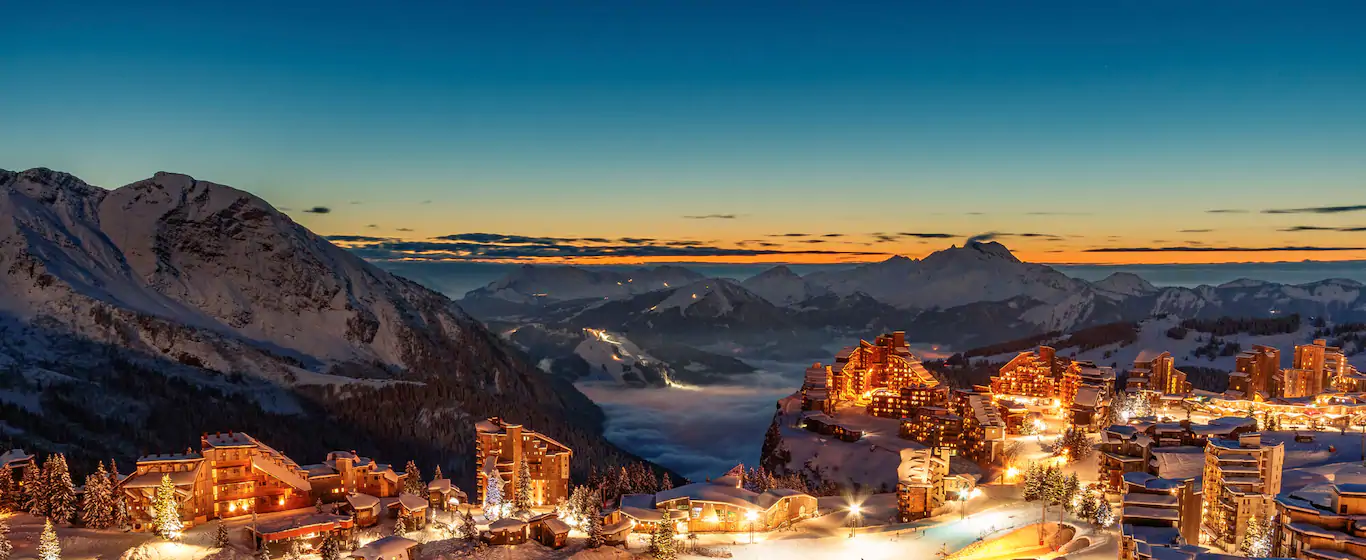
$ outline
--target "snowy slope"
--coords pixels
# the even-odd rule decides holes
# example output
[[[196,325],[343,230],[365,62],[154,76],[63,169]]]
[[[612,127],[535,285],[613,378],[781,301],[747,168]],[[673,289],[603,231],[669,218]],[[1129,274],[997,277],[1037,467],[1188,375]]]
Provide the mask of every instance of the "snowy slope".
[[[306,446],[330,445],[312,432],[347,421],[347,431],[333,429],[333,445],[405,445],[421,460],[460,455],[464,439],[452,437],[475,416],[516,409],[554,435],[600,459],[622,454],[601,439],[601,411],[571,387],[536,370],[444,296],[383,271],[322,239],[250,193],[168,172],[109,192],[66,174],[38,168],[19,173],[0,170],[0,302],[0,363],[22,375],[12,380],[4,399],[41,412],[41,417],[0,412],[0,429],[43,450],[59,444],[44,437],[61,437],[74,453],[115,453],[111,446],[178,447],[191,442],[169,437],[173,431],[278,426],[275,415],[320,414],[298,431]],[[399,425],[372,420],[403,406],[421,414],[430,405],[454,421],[423,442],[404,441]],[[157,420],[167,430],[128,428]],[[119,430],[122,437],[110,438],[100,430]]]
[[[615,269],[569,266],[542,266],[524,265],[489,285],[467,293],[465,299],[499,299],[511,302],[534,304],[592,298],[618,299],[651,291],[680,286],[703,278],[703,276],[685,268],[673,266],[664,266],[623,271]]]

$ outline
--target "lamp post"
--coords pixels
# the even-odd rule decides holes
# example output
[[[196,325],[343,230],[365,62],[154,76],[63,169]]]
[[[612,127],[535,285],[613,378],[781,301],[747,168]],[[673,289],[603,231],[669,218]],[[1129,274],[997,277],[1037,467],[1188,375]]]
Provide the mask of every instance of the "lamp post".
[[[750,544],[754,544],[754,522],[757,518],[757,514],[753,511],[748,511],[746,514],[746,518],[748,522],[749,527],[750,539]]]
[[[861,513],[861,507],[857,504],[852,504],[849,507],[850,520],[849,518],[850,530],[849,538],[853,538],[855,531],[855,527]]]
[[[966,507],[968,496],[968,492],[965,490],[958,490],[958,499],[960,503],[960,521],[965,519],[966,513]]]

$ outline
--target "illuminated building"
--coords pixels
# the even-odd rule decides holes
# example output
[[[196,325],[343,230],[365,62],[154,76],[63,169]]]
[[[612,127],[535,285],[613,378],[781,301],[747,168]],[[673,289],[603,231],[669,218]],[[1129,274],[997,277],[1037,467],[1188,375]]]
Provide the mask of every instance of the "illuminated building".
[[[1062,386],[1065,372],[1071,364],[1059,360],[1054,349],[1048,346],[1039,346],[1037,350],[1021,352],[999,369],[999,375],[991,378],[990,385],[992,394],[1040,398],[1057,398],[1066,389]]]
[[[817,508],[816,498],[804,492],[783,488],[774,488],[758,493],[743,488],[740,477],[727,475],[705,482],[692,483],[654,494],[655,509],[669,512],[670,520],[677,523],[676,532],[719,532],[768,531],[816,514]]]
[[[1186,374],[1174,366],[1174,360],[1170,353],[1165,351],[1159,353],[1154,351],[1144,350],[1136,357],[1132,367],[1127,373],[1126,388],[1142,391],[1151,391],[1161,394],[1171,395],[1190,394],[1193,388],[1187,380]]]
[[[912,414],[902,420],[899,433],[899,437],[916,441],[930,447],[946,447],[957,450],[961,445],[961,437],[964,423],[962,417],[951,413],[943,407],[920,407]]]
[[[482,504],[489,476],[499,476],[505,485],[504,496],[512,496],[514,489],[513,484],[522,463],[526,461],[532,484],[532,499],[535,504],[552,505],[568,499],[570,463],[572,452],[570,448],[543,434],[525,429],[521,425],[508,423],[496,417],[476,423],[477,439],[475,453],[478,499]]]
[[[1275,557],[1328,560],[1340,560],[1366,557],[1366,539],[1362,536],[1366,529],[1366,485],[1355,483],[1338,483],[1331,486],[1331,492],[1294,492],[1278,495],[1275,500],[1276,517],[1273,533],[1272,553]]]
[[[990,400],[990,395],[956,390],[951,405],[951,411],[963,419],[963,426],[959,446],[959,453],[981,464],[994,463],[1003,451],[1005,443],[1006,427],[995,404]]]
[[[1252,401],[1258,393],[1265,397],[1278,394],[1275,387],[1275,379],[1280,368],[1280,351],[1274,348],[1261,345],[1254,345],[1252,350],[1240,353],[1235,359],[1235,371],[1229,374],[1228,392],[1236,397]]]
[[[342,495],[320,495],[314,491],[309,472],[281,453],[243,432],[205,433],[201,438],[201,451],[143,456],[137,460],[135,472],[120,484],[127,498],[131,522],[135,531],[151,530],[152,515],[150,505],[163,476],[169,476],[177,489],[182,520],[188,528],[215,518],[229,518],[259,512],[271,512],[312,506],[317,499],[340,500]]]
[[[898,468],[898,520],[902,524],[931,516],[934,510],[944,504],[948,493],[945,480],[949,475],[949,465],[952,452],[949,448],[934,447],[918,449],[907,449],[902,451],[902,460]]]
[[[903,332],[897,331],[889,334],[879,336],[871,343],[861,340],[857,346],[846,347],[836,354],[835,363],[830,367],[826,387],[829,399],[837,402],[848,401],[863,401],[871,397],[873,390],[886,389],[900,394],[901,388],[917,386],[932,387],[940,384],[924,367],[918,357],[911,353]]]
[[[1152,548],[1177,548],[1199,543],[1201,512],[1201,492],[1194,479],[1176,480],[1161,478],[1139,472],[1124,475],[1124,491],[1120,516],[1121,541],[1119,559],[1124,560],[1135,560],[1155,557]]]
[[[1261,443],[1261,433],[1247,433],[1234,440],[1213,438],[1208,441],[1205,450],[1202,529],[1211,545],[1229,552],[1239,550],[1250,522],[1255,517],[1268,518],[1273,512],[1273,499],[1280,492],[1285,450],[1283,444],[1269,445]]]
[[[1138,422],[1110,426],[1102,430],[1096,449],[1098,453],[1098,480],[1108,491],[1117,492],[1123,488],[1125,476],[1131,473],[1143,473],[1160,477],[1177,479],[1198,476],[1201,472],[1192,472],[1192,463],[1203,462],[1206,443],[1210,438],[1235,439],[1243,434],[1256,432],[1256,420],[1245,417],[1224,417],[1215,419],[1206,424],[1196,424],[1186,421],[1171,423]],[[1196,461],[1190,456],[1201,455]]]
[[[918,407],[944,406],[947,402],[948,388],[944,386],[916,384],[902,387],[897,391],[885,388],[873,390],[867,410],[870,415],[887,418],[905,418],[913,414]]]

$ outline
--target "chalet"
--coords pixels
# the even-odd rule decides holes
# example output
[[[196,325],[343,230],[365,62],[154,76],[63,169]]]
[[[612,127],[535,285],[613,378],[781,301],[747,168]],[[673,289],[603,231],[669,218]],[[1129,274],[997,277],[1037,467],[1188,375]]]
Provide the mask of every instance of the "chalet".
[[[548,513],[531,518],[528,523],[529,538],[536,541],[545,546],[553,548],[561,548],[566,545],[570,526],[553,513]]]
[[[22,485],[22,472],[28,465],[33,464],[35,460],[35,456],[26,452],[22,449],[11,449],[0,455],[0,468],[10,469],[11,479]]]
[[[528,526],[527,522],[511,517],[506,517],[493,522],[489,526],[489,543],[496,545],[513,545],[525,543],[528,539]]]
[[[419,529],[426,526],[429,503],[425,497],[405,493],[399,495],[398,499],[390,505],[391,517],[406,519],[407,529]]]
[[[708,482],[693,483],[655,494],[655,509],[670,511],[670,520],[678,520],[679,531],[696,532],[768,531],[815,514],[817,508],[816,499],[811,495],[794,490],[777,488],[757,493],[742,488],[739,477],[723,476]]]
[[[803,427],[809,431],[832,436],[847,442],[855,442],[862,438],[864,432],[854,428],[850,428],[840,424],[833,418],[823,413],[808,414],[803,419]]]
[[[457,505],[469,503],[467,495],[446,478],[440,478],[430,482],[427,487],[430,507],[434,510],[445,511],[455,509]]]
[[[333,451],[328,454],[326,460],[322,465],[336,473],[341,494],[358,493],[367,494],[379,497],[393,497],[398,495],[406,477],[406,473],[397,472],[388,464],[379,463],[368,457],[360,456],[354,451]]]
[[[380,499],[366,494],[351,494],[346,497],[347,508],[355,516],[355,522],[358,527],[370,527],[378,524],[381,505]]]

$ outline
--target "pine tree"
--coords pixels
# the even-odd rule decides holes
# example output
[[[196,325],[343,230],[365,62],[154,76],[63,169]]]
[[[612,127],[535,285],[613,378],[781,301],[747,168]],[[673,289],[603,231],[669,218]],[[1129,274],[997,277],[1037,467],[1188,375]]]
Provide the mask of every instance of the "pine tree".
[[[180,517],[179,504],[175,486],[168,474],[164,474],[155,494],[151,506],[152,519],[154,530],[158,536],[168,540],[172,540],[178,537],[183,527]]]
[[[60,544],[51,519],[46,519],[44,529],[41,534],[40,541],[37,550],[38,560],[60,560],[61,556]]]
[[[1079,496],[1081,491],[1081,487],[1078,475],[1074,473],[1065,478],[1063,492],[1063,506],[1068,511],[1073,511],[1077,508],[1075,504],[1079,504],[1075,498]]]
[[[600,497],[594,493],[589,495],[591,499],[586,512],[587,520],[586,518],[587,527],[586,531],[588,535],[586,546],[589,548],[599,548],[605,544],[605,537],[603,533],[602,516],[600,510]]]
[[[128,526],[128,509],[125,494],[121,488],[114,486],[111,489],[112,494],[111,499],[111,509],[110,528],[115,529],[122,529]]]
[[[473,517],[470,512],[468,505],[462,517],[462,529],[461,527],[462,536],[467,542],[474,543],[479,541],[479,531]]]
[[[405,515],[400,514],[396,520],[392,534],[395,536],[403,536],[407,531],[407,520]]]
[[[402,492],[421,496],[426,493],[426,488],[419,470],[414,461],[410,460],[407,464],[405,470],[405,478]]]
[[[59,454],[51,462],[53,466],[52,470],[46,474],[47,513],[49,517],[59,522],[70,522],[75,513],[77,503],[75,490],[64,455]]]
[[[9,535],[10,529],[7,522],[4,519],[0,519],[0,560],[9,560],[13,550],[13,546],[9,539]]]
[[[213,544],[214,548],[224,549],[230,545],[230,536],[226,525],[220,521],[217,526]]]
[[[15,492],[15,488],[11,468],[0,468],[0,513],[8,513],[15,509],[17,502]]]
[[[22,508],[35,516],[46,517],[46,478],[35,460],[28,463],[25,468],[22,476],[23,494],[23,501]]]
[[[314,506],[317,514],[323,513],[324,507],[322,500],[319,497],[315,502]]]
[[[667,509],[663,511],[663,516],[656,529],[651,544],[651,550],[655,559],[660,560],[675,560],[676,554],[674,539],[674,527],[670,517],[670,513]]]
[[[672,490],[674,487],[674,485],[669,474],[667,472],[662,474],[662,477],[660,486],[662,491]]]
[[[436,465],[434,472],[434,476],[433,480],[439,480],[443,479],[443,475],[441,470],[440,465]]]
[[[1026,472],[1024,483],[1023,497],[1027,501],[1035,501],[1043,498],[1043,491],[1045,480],[1045,473],[1043,467],[1037,463],[1031,463]]]
[[[264,545],[261,545],[255,553],[254,560],[272,560],[267,549]]]
[[[494,521],[501,518],[501,511],[503,503],[502,480],[500,476],[495,473],[487,477],[483,507],[485,520]]]
[[[94,529],[109,529],[112,524],[114,502],[108,474],[102,461],[98,465],[97,470],[86,477],[81,509],[81,521],[86,527]]]
[[[340,560],[341,556],[340,549],[336,534],[328,533],[324,538],[320,546],[319,553],[321,560]]]
[[[532,485],[527,461],[523,460],[520,463],[516,479],[516,484],[513,502],[513,515],[525,518],[531,514],[532,502]]]

